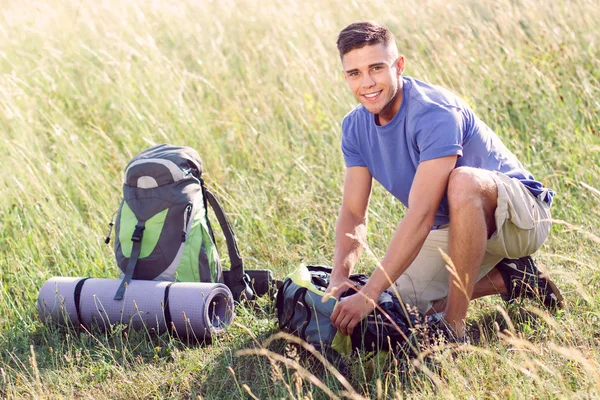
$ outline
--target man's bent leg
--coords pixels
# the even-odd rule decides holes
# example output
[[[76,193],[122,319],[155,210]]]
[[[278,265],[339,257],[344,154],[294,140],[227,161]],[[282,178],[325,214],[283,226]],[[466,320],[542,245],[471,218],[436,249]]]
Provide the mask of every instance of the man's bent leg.
[[[496,232],[488,242],[487,252],[494,254],[504,255],[506,257],[496,268],[503,278],[507,287],[507,292],[503,299],[509,301],[522,297],[537,298],[547,307],[551,309],[564,306],[562,295],[552,280],[545,274],[539,270],[531,257],[527,257],[539,249],[547,238],[552,225],[550,207],[544,200],[543,195],[535,197],[521,182],[500,173],[491,175],[497,183],[498,193],[498,203],[495,216],[497,228]]]
[[[501,274],[497,268],[493,268],[486,276],[478,281],[475,286],[472,296],[472,300],[491,295],[502,295],[508,293],[508,290],[505,284],[505,282]]]
[[[496,267],[491,270],[485,276],[476,282],[471,298],[473,300],[490,295],[506,295],[508,292],[504,279]],[[447,303],[447,297],[434,301],[430,309],[427,313],[428,316],[445,310]],[[485,257],[480,272],[485,272],[486,268]]]
[[[403,302],[417,308],[423,314],[444,311],[450,283],[450,276],[440,250],[445,254],[449,254],[448,243],[449,225],[445,225],[436,230],[431,231],[414,261],[396,282],[396,288],[401,297]],[[504,282],[501,276],[493,274],[498,271],[492,268],[503,258],[486,252],[482,263],[473,293],[472,299],[491,294],[505,294]]]
[[[403,302],[417,308],[419,312],[424,314],[430,309],[432,301],[443,298],[447,295],[448,285],[448,273],[445,262],[440,252],[441,251],[448,254],[448,233],[449,229],[447,225],[430,232],[419,253],[413,262],[409,267],[396,281],[396,288]]]
[[[473,290],[486,254],[487,239],[495,232],[495,225],[494,214],[496,209],[498,193],[496,184],[489,171],[467,167],[459,167],[452,172],[449,179],[447,195],[450,210],[449,255],[455,269],[450,280],[447,302],[444,314],[445,321],[452,326],[459,337],[464,336],[465,320],[469,304],[473,294]]]

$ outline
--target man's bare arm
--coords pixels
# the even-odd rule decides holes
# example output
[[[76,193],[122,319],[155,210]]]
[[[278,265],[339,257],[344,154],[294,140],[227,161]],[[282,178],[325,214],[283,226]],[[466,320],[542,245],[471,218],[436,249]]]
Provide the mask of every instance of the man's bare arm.
[[[370,277],[368,282],[357,295],[349,297],[341,301],[333,312],[331,319],[335,327],[343,334],[350,334],[357,323],[372,311],[374,304],[371,300],[377,300],[382,292],[390,286],[408,267],[417,256],[434,223],[436,213],[442,198],[446,191],[448,181],[450,174],[455,167],[457,156],[451,156],[427,161],[420,163],[411,188],[409,198],[409,207],[404,217],[398,226],[381,263],[383,269],[377,268]]]
[[[346,171],[342,204],[336,224],[336,236],[334,258],[334,265],[331,278],[331,283],[328,289],[329,292],[334,286],[338,286],[345,282],[359,258],[362,248],[359,240],[366,240],[367,224],[367,213],[372,183],[372,176],[366,167],[349,167]]]
[[[381,263],[383,271],[379,268],[375,270],[364,289],[365,293],[372,298],[377,299],[382,292],[389,287],[391,283],[395,282],[414,260],[418,254],[434,223],[436,214],[441,200],[446,192],[449,177],[456,164],[457,155],[422,162],[418,167],[409,196],[409,207],[404,217],[397,228]]]

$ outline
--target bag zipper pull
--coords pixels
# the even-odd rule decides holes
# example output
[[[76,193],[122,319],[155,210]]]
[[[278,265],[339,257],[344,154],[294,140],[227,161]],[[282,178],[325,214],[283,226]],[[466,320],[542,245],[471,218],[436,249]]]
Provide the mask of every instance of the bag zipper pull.
[[[187,228],[192,209],[192,204],[188,204],[185,209],[184,214],[184,219],[183,230],[181,236],[181,240],[182,242],[186,242]]]
[[[111,239],[111,236],[114,224],[114,218],[118,211],[116,211],[112,214],[111,219],[109,225],[109,230],[107,235],[105,239],[105,244],[109,244]]]

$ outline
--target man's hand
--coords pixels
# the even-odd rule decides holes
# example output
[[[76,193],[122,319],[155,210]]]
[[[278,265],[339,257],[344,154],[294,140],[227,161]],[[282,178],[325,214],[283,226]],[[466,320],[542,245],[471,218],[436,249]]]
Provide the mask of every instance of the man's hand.
[[[333,312],[330,319],[335,328],[344,335],[350,335],[356,325],[373,311],[376,305],[375,301],[361,291],[345,298],[338,303]]]
[[[338,279],[334,278],[331,278],[330,282],[327,288],[325,293],[339,300],[341,295],[347,291],[350,288],[355,286],[355,283],[350,280],[348,277],[343,277]]]

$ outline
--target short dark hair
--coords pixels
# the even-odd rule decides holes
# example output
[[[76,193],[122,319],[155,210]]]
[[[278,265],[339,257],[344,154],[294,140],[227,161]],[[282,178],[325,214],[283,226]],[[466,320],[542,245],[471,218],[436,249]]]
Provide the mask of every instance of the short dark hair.
[[[368,45],[382,44],[386,46],[395,40],[394,39],[392,32],[386,27],[374,21],[361,21],[350,24],[339,33],[337,41],[337,47],[341,58],[350,51],[361,48]]]

